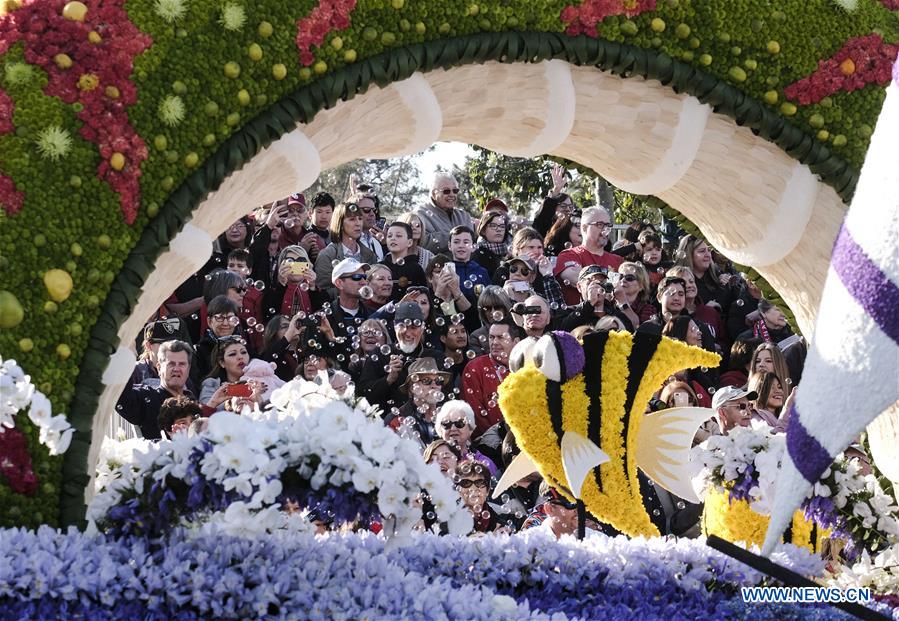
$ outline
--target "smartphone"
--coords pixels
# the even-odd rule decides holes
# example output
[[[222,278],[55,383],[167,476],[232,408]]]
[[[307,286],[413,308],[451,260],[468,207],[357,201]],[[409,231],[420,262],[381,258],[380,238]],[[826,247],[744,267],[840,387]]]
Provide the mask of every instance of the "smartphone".
[[[448,262],[444,265],[443,269],[444,271],[449,272],[453,274],[456,274],[456,270],[455,265],[453,262]]]
[[[237,383],[231,384],[226,387],[226,396],[230,398],[235,397],[248,398],[252,396],[252,388],[247,382],[239,382]]]
[[[296,276],[302,275],[307,272],[308,268],[308,262],[298,260],[290,264],[290,274]]]
[[[689,406],[689,395],[682,391],[677,391],[672,394],[673,407],[685,407]]]
[[[518,292],[524,292],[528,291],[532,288],[529,283],[524,281],[514,281],[512,284],[513,291]]]

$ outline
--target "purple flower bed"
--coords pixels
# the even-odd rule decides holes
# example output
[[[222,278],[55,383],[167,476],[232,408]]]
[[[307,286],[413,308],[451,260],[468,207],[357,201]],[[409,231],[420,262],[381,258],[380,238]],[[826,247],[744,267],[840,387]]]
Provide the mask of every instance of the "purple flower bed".
[[[317,539],[307,536],[267,536],[250,539],[190,535],[177,530],[165,547],[152,547],[140,539],[93,538],[73,530],[63,534],[44,527],[40,531],[0,530],[0,619],[159,619],[240,618],[330,619],[389,618],[496,619],[691,619],[850,619],[843,613],[828,607],[742,604],[738,587],[761,584],[762,576],[694,541],[598,539],[579,544],[573,541],[556,542],[539,534],[526,537],[488,537],[468,539],[422,535],[405,542],[385,546],[384,540],[368,535],[346,535]],[[778,561],[806,574],[821,568],[814,559],[799,554],[779,556]]]

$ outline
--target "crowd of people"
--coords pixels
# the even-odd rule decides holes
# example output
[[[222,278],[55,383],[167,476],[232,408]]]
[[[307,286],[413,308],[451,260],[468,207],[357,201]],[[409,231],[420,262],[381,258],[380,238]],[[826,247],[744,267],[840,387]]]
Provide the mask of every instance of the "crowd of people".
[[[576,528],[576,507],[534,476],[520,481],[496,500],[490,490],[518,450],[499,409],[497,389],[509,371],[509,356],[515,344],[559,329],[579,337],[598,330],[648,331],[721,353],[721,367],[682,370],[661,386],[646,411],[691,404],[716,410],[695,441],[759,420],[783,432],[788,401],[801,376],[806,343],[791,331],[784,313],[761,295],[760,290],[702,238],[679,231],[673,223],[636,222],[615,229],[609,212],[600,206],[580,209],[566,192],[565,169],[553,168],[554,186],[529,222],[513,215],[501,199],[493,199],[476,216],[459,204],[460,187],[452,175],[436,174],[427,203],[396,218],[385,219],[375,187],[354,183],[342,203],[326,192],[308,199],[300,193],[255,210],[229,227],[214,243],[209,264],[175,289],[139,337],[140,358],[116,408],[147,439],[198,432],[215,412],[265,404],[274,389],[295,377],[329,384],[339,395],[351,390],[381,410],[385,425],[420,443],[424,459],[453,479],[480,532],[545,527],[560,535]],[[695,535],[700,510],[641,477],[641,488],[652,518],[663,534]],[[608,525],[592,524],[597,529],[610,532]]]

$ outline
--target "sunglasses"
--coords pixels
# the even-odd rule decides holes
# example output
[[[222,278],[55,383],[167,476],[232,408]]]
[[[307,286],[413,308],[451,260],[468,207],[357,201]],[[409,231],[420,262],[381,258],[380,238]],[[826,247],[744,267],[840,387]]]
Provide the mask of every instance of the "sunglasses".
[[[532,273],[532,270],[525,266],[513,265],[509,267],[509,273],[512,274],[521,273],[521,275],[527,277]]]
[[[426,378],[412,380],[417,383],[422,384],[426,386],[439,386],[444,384],[440,379]]]
[[[233,343],[246,344],[244,338],[238,335],[230,335],[222,337],[216,339],[219,344],[227,345]]]
[[[726,406],[729,407],[733,407],[737,408],[740,412],[747,410],[749,406],[747,403],[741,403],[737,404],[733,404]]]
[[[577,509],[577,505],[564,499],[558,498],[560,499],[553,499],[549,504],[562,507],[569,510]]]
[[[376,210],[373,208],[362,208],[362,211],[367,214],[370,213],[374,212]]]
[[[634,275],[632,274],[622,274],[620,277],[621,280],[628,282],[635,282],[639,279]]]
[[[457,195],[461,192],[459,188],[453,188],[451,189],[448,188],[440,190],[443,195],[445,195],[453,194]]]
[[[341,279],[349,279],[353,281],[358,282],[366,279],[368,277],[364,274],[354,274],[348,275],[338,277]]]
[[[454,426],[458,429],[462,429],[467,426],[467,422],[461,419],[453,421],[443,421],[441,424],[444,429],[449,430]]]
[[[236,287],[229,287],[229,289],[232,289],[236,291],[241,294],[245,294],[248,290],[246,286],[238,286]]]
[[[467,489],[473,486],[483,488],[487,488],[487,482],[483,479],[472,480],[470,479],[462,479],[457,483],[457,487]]]

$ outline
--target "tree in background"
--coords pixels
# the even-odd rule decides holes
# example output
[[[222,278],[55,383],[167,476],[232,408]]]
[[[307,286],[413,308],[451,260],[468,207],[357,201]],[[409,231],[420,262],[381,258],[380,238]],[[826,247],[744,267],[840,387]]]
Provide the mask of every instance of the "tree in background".
[[[511,157],[475,146],[475,156],[466,158],[465,167],[467,182],[464,187],[470,191],[473,201],[477,203],[478,211],[492,198],[497,197],[505,201],[515,213],[531,216],[535,213],[553,186],[551,171],[557,161],[548,157],[528,158]],[[602,205],[613,210],[613,216],[616,222],[627,223],[637,220],[659,221],[659,210],[648,203],[645,198],[624,192],[591,171],[577,170],[573,166],[567,173],[569,180],[566,189],[576,205],[585,208],[597,204],[597,194]],[[457,176],[461,186],[463,180]]]
[[[427,183],[421,179],[416,160],[417,154],[388,159],[354,160],[323,172],[312,186],[303,193],[310,197],[321,191],[329,192],[338,202],[348,199],[350,192],[349,184],[352,175],[359,181],[374,185],[381,202],[381,215],[388,214],[396,215],[410,210],[427,197],[428,193]]]

